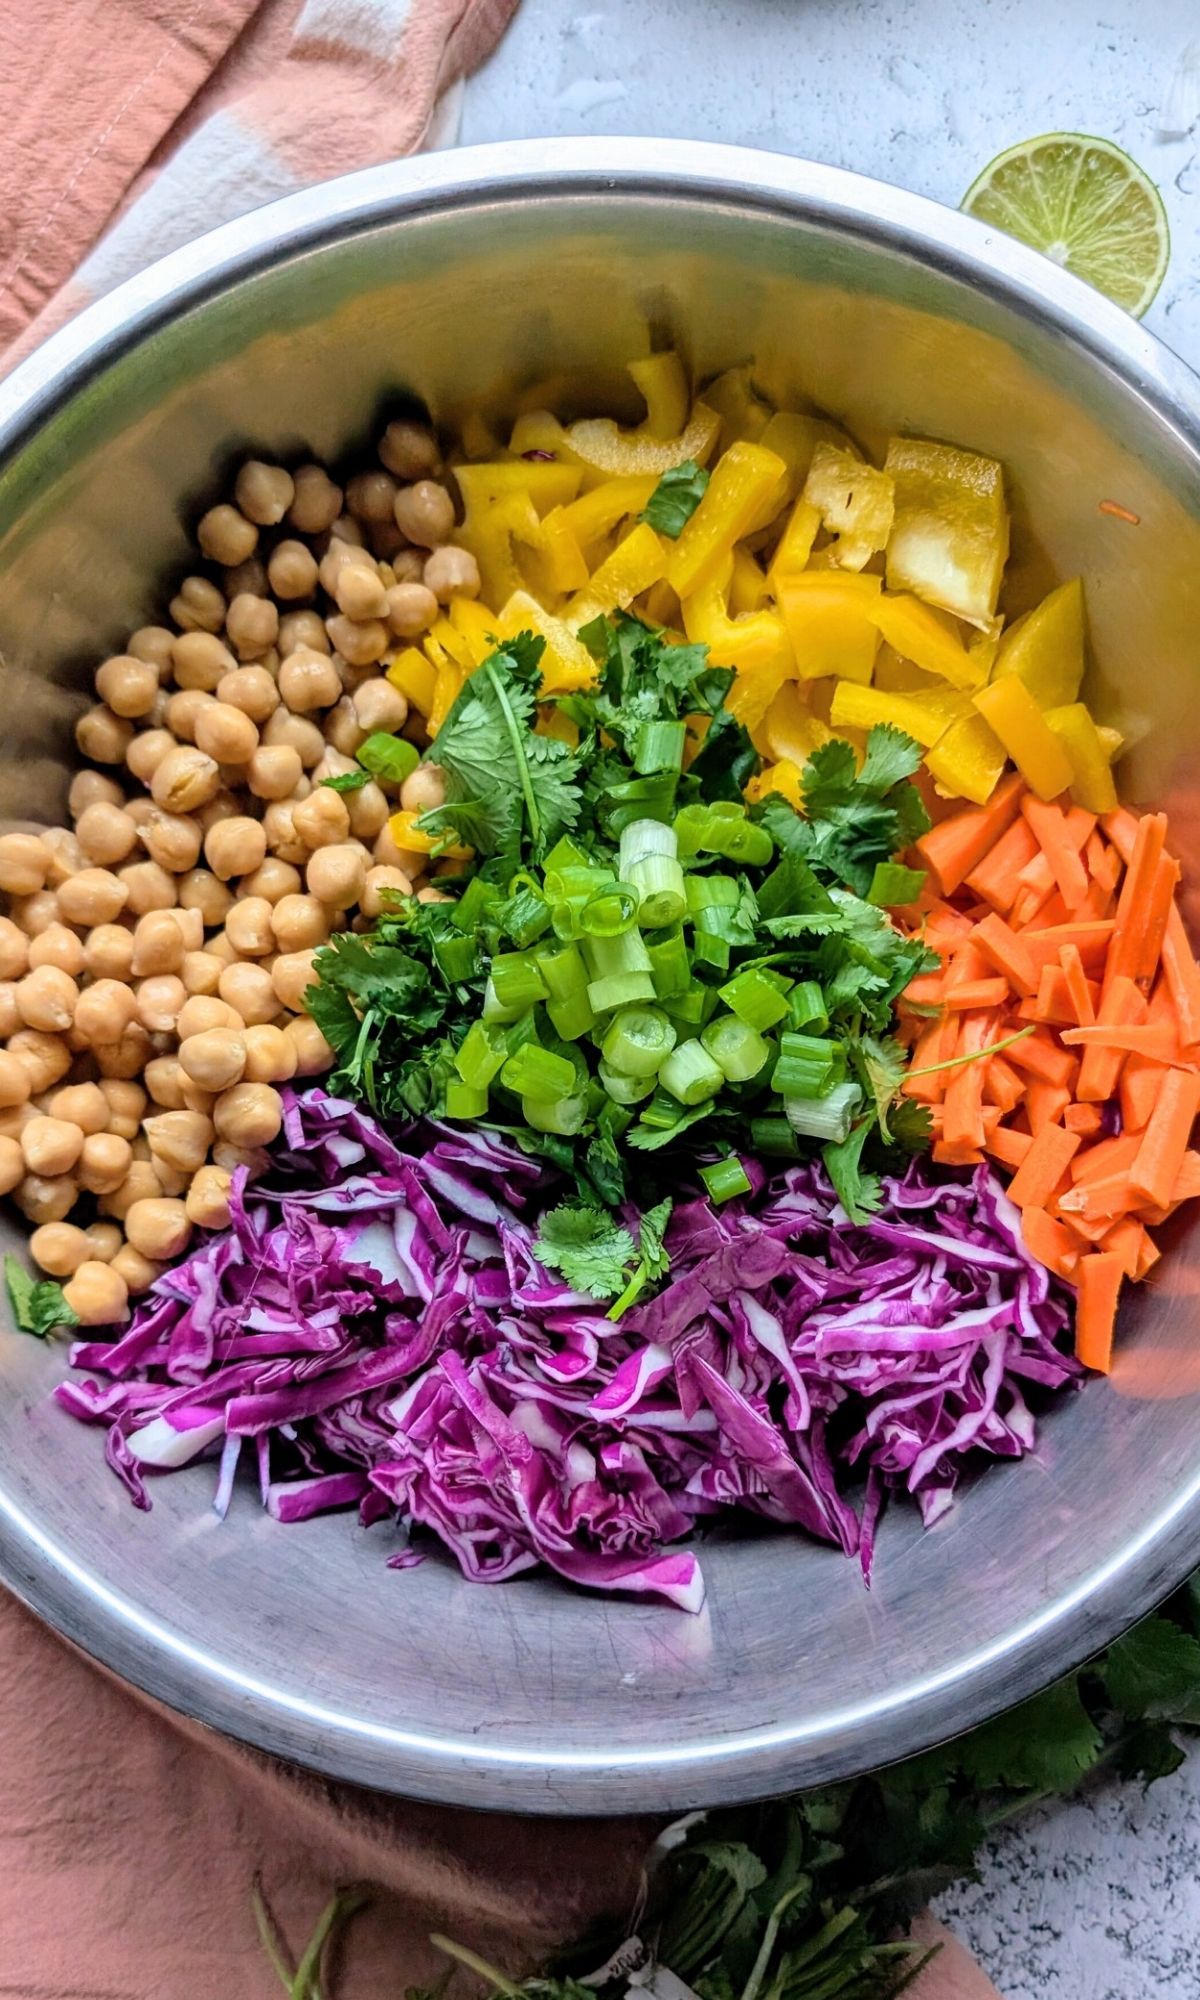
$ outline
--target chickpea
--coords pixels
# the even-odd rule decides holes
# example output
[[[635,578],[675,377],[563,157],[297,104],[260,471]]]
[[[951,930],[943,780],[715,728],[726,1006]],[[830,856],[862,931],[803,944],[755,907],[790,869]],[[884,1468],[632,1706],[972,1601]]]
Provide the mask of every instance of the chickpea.
[[[255,796],[268,800],[282,800],[290,797],[300,779],[302,768],[299,752],[291,745],[280,744],[259,746],[250,758],[247,768],[247,780],[250,790]]]
[[[75,931],[62,924],[53,924],[28,943],[28,959],[30,967],[53,966],[76,979],[84,969],[85,961],[83,942]]]
[[[316,976],[313,967],[315,953],[313,948],[280,953],[269,970],[275,995],[281,1006],[295,1013],[302,1011],[304,1004],[303,996],[308,987],[315,983]]]
[[[330,652],[329,642],[322,617],[315,610],[306,609],[287,613],[281,621],[278,645],[282,657],[286,657],[293,651],[303,649]]]
[[[297,867],[269,854],[257,869],[246,875],[238,885],[239,897],[246,900],[264,900],[271,905],[277,905],[286,895],[300,893],[302,878]]]
[[[390,423],[379,442],[378,454],[384,466],[400,480],[424,479],[438,468],[440,457],[437,442],[429,427],[411,420],[402,419]]]
[[[75,1011],[76,1026],[94,1045],[116,1042],[137,1016],[137,999],[131,989],[119,979],[101,978],[80,994]]]
[[[191,950],[185,953],[181,969],[181,977],[189,995],[211,996],[216,994],[222,965],[221,958],[204,950]]]
[[[326,619],[326,629],[333,648],[352,666],[367,666],[382,659],[387,650],[389,642],[388,628],[379,618],[371,618],[358,623],[340,614]],[[389,604],[395,592],[390,591],[387,593]],[[329,703],[337,698],[337,694],[330,694]],[[336,692],[340,693],[340,680]]]
[[[350,830],[355,838],[367,844],[372,843],[387,823],[391,809],[388,799],[379,785],[373,781],[347,796]]]
[[[0,1194],[9,1194],[19,1185],[25,1174],[24,1158],[18,1139],[5,1135],[0,1137]]]
[[[365,523],[391,522],[394,497],[397,489],[395,480],[385,471],[369,470],[354,475],[347,483],[345,491],[346,506],[351,515]]]
[[[263,744],[272,747],[288,747],[295,750],[299,757],[303,768],[309,769],[318,762],[326,747],[320,728],[305,716],[295,713],[282,706],[268,719],[262,733]]]
[[[327,942],[330,931],[329,912],[315,896],[306,894],[284,896],[274,907],[271,918],[275,946],[286,955],[316,948]]]
[[[173,875],[154,861],[148,860],[127,865],[118,871],[118,878],[127,891],[127,906],[130,914],[139,917],[154,912],[164,912],[174,907],[177,899],[177,881]]]
[[[459,597],[478,598],[482,587],[479,568],[475,556],[467,550],[448,544],[434,550],[424,564],[423,583],[444,606]]]
[[[269,1154],[265,1149],[240,1147],[224,1140],[218,1140],[213,1149],[213,1164],[232,1175],[243,1166],[251,1180],[258,1178],[267,1171],[271,1163]]]
[[[17,1007],[22,1021],[26,1027],[50,1033],[63,1032],[71,1026],[79,998],[79,989],[75,980],[54,965],[43,965],[29,972],[18,984],[16,990]]]
[[[152,911],[140,918],[133,934],[131,970],[138,978],[160,974],[177,973],[181,966],[185,949],[185,940],[180,926],[170,911]]]
[[[279,624],[279,612],[270,599],[243,591],[233,597],[226,618],[227,636],[239,660],[252,660],[267,652],[276,642]]]
[[[211,1165],[201,1165],[194,1176],[185,1199],[185,1209],[189,1220],[199,1227],[211,1229],[227,1229],[230,1219],[230,1194],[232,1173],[222,1167]]]
[[[406,546],[395,553],[389,563],[395,583],[419,583],[423,580],[424,560],[422,552]]]
[[[0,985],[0,1040],[7,1039],[21,1028],[21,1019],[16,1000],[16,981],[2,981]]]
[[[247,1054],[245,1035],[222,1025],[195,1032],[181,1042],[178,1061],[184,1074],[202,1088],[220,1091],[240,1081],[244,1072]]]
[[[175,1171],[193,1174],[204,1164],[215,1135],[212,1120],[204,1114],[183,1109],[165,1112],[146,1120],[144,1128],[154,1162],[162,1161]]]
[[[423,874],[427,864],[428,856],[414,851],[401,849],[395,841],[389,820],[375,839],[372,850],[372,861],[376,865],[398,868],[415,882],[418,875]]]
[[[90,1259],[80,1263],[63,1289],[64,1298],[82,1325],[104,1325],[123,1320],[127,1313],[129,1293],[123,1278],[112,1264]]]
[[[212,692],[225,675],[236,668],[237,662],[233,654],[220,638],[210,631],[186,632],[174,640],[172,651],[174,677],[180,690],[191,693]]]
[[[179,743],[194,743],[196,726],[199,715],[216,699],[212,693],[198,688],[188,688],[171,695],[167,704],[165,720],[171,739],[171,748],[177,747]],[[152,765],[142,780],[148,784],[162,759],[156,746],[152,753],[146,753],[143,760]]]
[[[283,1031],[296,1050],[296,1075],[301,1076],[318,1075],[328,1070],[334,1059],[334,1051],[315,1022],[307,1015],[298,1014],[285,1025]]]
[[[238,710],[254,724],[262,723],[272,714],[279,703],[279,692],[273,676],[262,666],[252,665],[235,668],[223,677],[216,690],[218,704]]]
[[[445,774],[440,766],[431,762],[421,762],[405,780],[400,789],[400,803],[403,810],[420,814],[432,811],[445,803]]]
[[[150,1034],[173,1033],[180,1012],[188,997],[185,987],[177,974],[157,974],[142,980],[136,990],[138,1018]]]
[[[202,868],[194,868],[180,879],[178,890],[179,901],[183,908],[198,910],[206,927],[211,928],[223,922],[234,900],[232,893],[212,872]]]
[[[275,1083],[289,1081],[296,1071],[296,1052],[283,1030],[272,1022],[251,1025],[246,1029],[246,1052],[245,1081]]]
[[[117,1132],[89,1132],[83,1143],[76,1175],[80,1185],[88,1194],[109,1195],[123,1185],[133,1163],[133,1146]]]
[[[225,820],[240,816],[242,803],[224,783],[214,796],[195,816],[203,836],[207,836],[212,827]]]
[[[31,1093],[30,1078],[25,1068],[17,1058],[6,1051],[0,1051],[0,1108],[6,1109],[22,1105],[27,1101]]]
[[[237,1011],[219,998],[203,996],[191,996],[181,1013],[178,1028],[182,1058],[182,1045],[194,1035],[214,1029],[231,1029],[240,1035],[245,1025]],[[193,1080],[209,1088],[204,1078],[196,1075]]]
[[[295,488],[291,475],[282,467],[251,458],[240,468],[235,483],[234,496],[238,507],[247,520],[259,526],[275,526],[281,521],[294,500]]]
[[[190,576],[184,579],[176,596],[171,601],[169,608],[170,616],[185,631],[203,630],[213,633],[219,632],[224,621],[226,602],[221,590],[207,578]]]
[[[124,860],[136,843],[138,835],[136,824],[126,811],[114,806],[99,802],[85,809],[77,823],[77,837],[82,855],[88,863],[107,866]]]
[[[340,541],[347,547],[361,550],[365,549],[365,537],[359,522],[347,512],[342,512],[330,526],[330,539]]]
[[[50,865],[50,851],[39,836],[25,833],[12,833],[0,837],[0,889],[13,896],[30,896],[44,888]]]
[[[76,836],[68,828],[57,827],[46,829],[41,839],[48,853],[49,861],[46,877],[46,887],[56,891],[68,877],[79,872],[85,866],[85,859]]]
[[[399,731],[408,719],[408,703],[402,692],[391,684],[383,674],[369,678],[356,688],[351,698],[357,718],[363,729],[369,733],[379,732],[394,733]]]
[[[83,769],[74,775],[68,793],[68,810],[76,821],[91,804],[103,803],[119,807],[125,804],[125,795],[116,781],[99,772]]]
[[[220,995],[241,1017],[248,1026],[272,1022],[279,1011],[279,1004],[275,995],[270,971],[258,964],[245,962],[232,964],[222,973],[218,990]]]
[[[282,660],[279,675],[279,694],[293,714],[306,714],[317,708],[328,707],[340,697],[341,685],[336,670],[327,656],[316,652],[299,651]]]
[[[131,974],[134,946],[133,933],[118,924],[103,924],[92,929],[84,944],[85,967],[95,980],[126,981]]]
[[[46,889],[15,900],[13,906],[13,919],[28,938],[34,938],[60,922],[61,914],[57,891]]]
[[[409,897],[413,894],[411,878],[401,869],[388,866],[376,866],[367,871],[363,893],[360,901],[363,915],[374,918],[380,916],[388,906],[383,898]]]
[[[293,825],[298,836],[312,849],[347,840],[349,832],[349,813],[346,803],[340,795],[328,787],[317,785],[309,796],[293,806]]]
[[[162,1185],[147,1152],[147,1158],[131,1157],[128,1172],[119,1185],[99,1198],[98,1206],[102,1214],[123,1221],[135,1201],[158,1198],[162,1192]]]
[[[50,1116],[77,1125],[85,1137],[107,1131],[109,1123],[109,1106],[97,1083],[67,1084],[56,1091],[48,1098],[47,1108]]]
[[[425,885],[415,890],[416,901],[423,904],[441,904],[453,902],[455,898],[429,885]]]
[[[254,553],[258,540],[258,527],[246,518],[237,508],[226,503],[221,503],[208,510],[197,524],[197,539],[202,552],[211,560],[226,566],[235,565],[247,559]]]
[[[340,701],[335,702],[325,719],[325,741],[342,757],[353,757],[367,739],[367,732],[360,724],[349,695],[344,694]]]
[[[160,1274],[163,1266],[144,1257],[129,1244],[124,1243],[111,1261],[110,1268],[124,1281],[131,1296],[146,1293]]]
[[[198,749],[180,744],[166,755],[153,773],[150,789],[156,804],[172,813],[185,813],[193,811],[209,802],[220,788],[220,775],[216,761]]]
[[[307,891],[331,909],[343,911],[359,902],[365,882],[367,858],[365,851],[358,844],[346,842],[323,847],[313,852],[306,870]]]
[[[152,706],[160,685],[158,672],[154,666],[129,654],[121,654],[108,659],[97,669],[95,680],[97,694],[118,717],[137,718],[146,715]]]
[[[393,510],[396,524],[408,541],[419,547],[433,549],[448,540],[454,525],[454,503],[446,487],[430,479],[420,479],[415,483],[401,488],[397,493]]]
[[[151,1100],[165,1110],[178,1110],[184,1108],[183,1087],[184,1075],[177,1055],[164,1055],[153,1058],[147,1065],[143,1080]]]
[[[266,853],[266,836],[262,823],[245,815],[236,815],[220,821],[207,832],[204,843],[205,858],[217,880],[224,881],[249,872],[262,863]]]
[[[267,806],[263,822],[267,837],[269,851],[276,857],[291,864],[306,861],[309,851],[296,833],[293,822],[293,801],[274,801]]]
[[[387,617],[391,631],[399,637],[416,638],[432,625],[438,614],[438,601],[431,590],[422,582],[407,581],[394,584],[387,593],[388,604]]]
[[[89,1244],[88,1257],[103,1263],[111,1263],[121,1249],[124,1241],[122,1233],[115,1224],[107,1222],[92,1222],[83,1232]]]
[[[29,1242],[29,1249],[34,1261],[42,1271],[59,1278],[70,1276],[92,1255],[91,1246],[83,1230],[69,1223],[50,1223],[41,1226],[32,1233]]]
[[[78,1161],[84,1141],[84,1135],[78,1126],[69,1121],[38,1114],[28,1120],[21,1133],[21,1147],[29,1172],[52,1177],[68,1173]]]
[[[258,746],[259,738],[255,724],[240,708],[213,699],[195,718],[194,739],[197,748],[223,765],[245,764]]]
[[[277,1091],[268,1084],[243,1082],[229,1088],[218,1097],[213,1114],[217,1132],[222,1139],[233,1145],[252,1148],[268,1145],[278,1134],[282,1125],[282,1101]]]
[[[109,1106],[109,1132],[131,1141],[136,1135],[147,1104],[146,1091],[134,1081],[101,1077],[98,1085]]]
[[[357,621],[386,617],[388,603],[386,587],[372,563],[344,563],[339,571],[333,592],[340,611],[348,618]]]
[[[165,1260],[178,1256],[188,1248],[193,1230],[181,1200],[152,1197],[134,1201],[125,1214],[124,1220],[129,1243],[144,1256],[153,1261]]]
[[[228,916],[225,929],[226,939],[238,955],[249,960],[265,956],[276,950],[276,940],[273,928],[274,906],[262,897],[242,897],[235,903]]]
[[[10,980],[21,977],[29,962],[30,941],[20,926],[7,917],[0,917],[0,979]]]
[[[82,754],[95,762],[107,764],[120,764],[124,759],[134,733],[132,725],[128,720],[118,717],[106,705],[98,705],[81,716],[75,726],[75,741]]]
[[[299,533],[315,535],[327,530],[339,514],[342,504],[342,492],[318,464],[305,464],[294,473],[294,497],[287,511],[287,520]]]
[[[171,672],[173,657],[172,649],[175,636],[168,628],[161,626],[144,626],[131,633],[126,652],[136,659],[153,666],[160,681],[165,680]]]
[[[36,1226],[63,1221],[73,1208],[78,1197],[78,1184],[71,1175],[46,1176],[27,1172],[14,1190],[15,1201],[26,1219]]]
[[[222,929],[207,939],[205,946],[206,953],[217,960],[221,971],[230,965],[238,962],[240,955],[230,939],[227,930]]]
[[[200,828],[194,819],[153,808],[140,830],[140,837],[150,858],[160,866],[172,873],[185,873],[195,866],[201,850],[202,836]]]

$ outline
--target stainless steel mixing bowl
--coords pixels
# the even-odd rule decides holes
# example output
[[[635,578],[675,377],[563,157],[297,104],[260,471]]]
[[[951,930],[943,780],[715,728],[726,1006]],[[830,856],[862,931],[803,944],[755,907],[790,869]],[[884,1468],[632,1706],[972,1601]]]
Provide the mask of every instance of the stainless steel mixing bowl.
[[[753,355],[763,386],[784,405],[805,397],[846,418],[868,444],[893,428],[947,438],[1002,457],[1010,471],[1016,519],[1012,594],[1018,605],[1058,576],[1086,577],[1096,659],[1093,695],[1140,740],[1125,768],[1128,795],[1165,803],[1185,844],[1197,824],[1200,661],[1200,383],[1127,317],[1032,253],[928,202],[844,174],[769,155],[676,143],[602,141],[504,146],[379,169],[288,199],[181,250],[85,314],[0,386],[0,619],[4,811],[53,819],[61,803],[70,719],[89,664],[162,602],[162,576],[185,558],[182,524],[246,447],[335,455],[370,428],[381,395],[408,388],[441,414],[466,401],[506,403],[537,377],[599,381],[664,334],[679,341],[698,375]],[[151,1515],[137,1515],[102,1464],[100,1438],[47,1406],[62,1354],[0,1332],[0,1575],[46,1619],[136,1685],[223,1730],[345,1778],[434,1799],[562,1813],[674,1807],[761,1794],[857,1771],[951,1734],[1031,1691],[1103,1643],[1200,1560],[1200,1231],[1183,1234],[1124,1314],[1117,1373],[1065,1401],[1045,1421],[1036,1459],[991,1470],[928,1536],[901,1507],[887,1520],[869,1593],[854,1565],[789,1533],[716,1541],[704,1554],[709,1604],[696,1619],[646,1602],[604,1602],[545,1579],[471,1587],[446,1560],[391,1574],[374,1539],[344,1516],[284,1529],[241,1493],[224,1526],[210,1513],[211,1467],[156,1482]],[[1140,517],[1138,526],[1098,510],[1108,498]]]

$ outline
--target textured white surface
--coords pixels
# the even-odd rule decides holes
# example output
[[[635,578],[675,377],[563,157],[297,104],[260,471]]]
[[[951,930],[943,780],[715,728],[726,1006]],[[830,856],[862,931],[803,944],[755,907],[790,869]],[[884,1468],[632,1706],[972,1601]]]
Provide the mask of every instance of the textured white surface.
[[[1123,145],[1159,181],[1174,237],[1171,266],[1147,323],[1195,366],[1200,366],[1200,123],[1184,138],[1157,136],[1184,51],[1200,36],[1198,0],[762,0],[525,0],[497,56],[468,87],[461,135],[464,144],[506,137],[614,133],[702,138],[758,145],[865,172],[955,205],[988,159],[1019,140],[1054,129],[1094,131]],[[946,1897],[943,1911],[1010,2000],[1195,2000],[1200,1993],[1200,1756],[1198,1752],[1181,1772],[1144,1795],[1140,1787],[1111,1785],[1008,1830],[983,1859],[983,1882]]]

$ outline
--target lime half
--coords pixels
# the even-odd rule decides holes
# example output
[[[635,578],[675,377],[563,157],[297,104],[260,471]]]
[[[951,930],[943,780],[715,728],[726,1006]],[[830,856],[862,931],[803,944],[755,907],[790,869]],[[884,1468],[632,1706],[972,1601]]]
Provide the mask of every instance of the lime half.
[[[1138,317],[1146,311],[1162,283],[1170,253],[1168,221],[1158,190],[1140,167],[1122,150],[1104,139],[1071,133],[1052,133],[1017,144],[995,158],[972,184],[961,205],[966,212],[1041,251]]]

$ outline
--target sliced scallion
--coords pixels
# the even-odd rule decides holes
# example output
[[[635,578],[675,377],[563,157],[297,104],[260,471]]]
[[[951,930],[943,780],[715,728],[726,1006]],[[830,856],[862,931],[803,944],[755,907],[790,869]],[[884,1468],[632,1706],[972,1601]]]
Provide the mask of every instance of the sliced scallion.
[[[702,1047],[717,1064],[726,1081],[737,1083],[749,1081],[763,1070],[772,1053],[771,1044],[761,1035],[731,1013],[717,1016],[703,1029],[700,1039]]]
[[[724,1074],[717,1062],[702,1046],[699,1041],[691,1040],[678,1045],[667,1058],[659,1072],[659,1081],[663,1089],[685,1106],[694,1106],[715,1095],[725,1081]]]
[[[612,1070],[631,1077],[641,1078],[654,1076],[675,1047],[677,1030],[663,1011],[653,1007],[631,1006],[621,1010],[613,1018],[603,1039],[602,1052],[605,1061]]]

